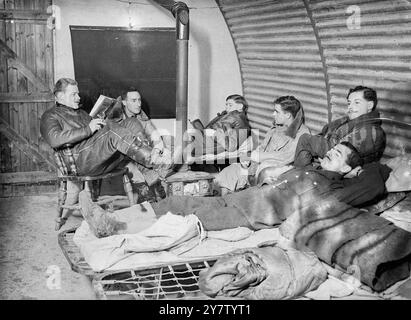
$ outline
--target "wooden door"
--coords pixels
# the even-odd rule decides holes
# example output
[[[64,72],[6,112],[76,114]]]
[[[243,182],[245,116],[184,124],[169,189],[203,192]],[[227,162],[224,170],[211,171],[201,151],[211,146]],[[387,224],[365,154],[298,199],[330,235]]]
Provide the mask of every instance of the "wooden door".
[[[56,172],[51,149],[40,136],[40,120],[42,113],[53,105],[54,101],[52,90],[54,82],[53,73],[53,18],[51,12],[51,0],[0,0],[0,183],[2,187],[0,193],[10,193],[13,184],[27,185],[55,180]]]

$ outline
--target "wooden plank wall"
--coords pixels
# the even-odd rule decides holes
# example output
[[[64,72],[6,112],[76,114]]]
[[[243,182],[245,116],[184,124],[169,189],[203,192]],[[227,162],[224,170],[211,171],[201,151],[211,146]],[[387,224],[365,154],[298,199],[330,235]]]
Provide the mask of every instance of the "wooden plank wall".
[[[52,0],[0,0],[0,11],[7,12],[20,12],[20,18],[12,20],[4,15],[0,17],[0,40],[6,43],[8,47],[16,53],[19,59],[39,77],[51,91],[54,83],[53,56],[53,30],[47,26],[47,14],[40,18],[29,19],[32,11],[46,13],[48,7],[52,5]],[[43,156],[52,161],[53,157],[50,147],[45,143],[40,134],[40,119],[43,112],[52,106],[54,102],[15,102],[5,103],[3,99],[0,103],[0,118],[6,122],[16,132],[22,137]],[[31,178],[36,171],[39,177],[53,170],[46,161],[42,161],[21,149],[10,138],[0,133],[0,174],[21,173],[27,172]],[[25,94],[38,92],[38,88],[21,73],[15,66],[2,56],[0,63],[0,92],[7,95]],[[28,12],[29,18],[21,19],[21,12]]]

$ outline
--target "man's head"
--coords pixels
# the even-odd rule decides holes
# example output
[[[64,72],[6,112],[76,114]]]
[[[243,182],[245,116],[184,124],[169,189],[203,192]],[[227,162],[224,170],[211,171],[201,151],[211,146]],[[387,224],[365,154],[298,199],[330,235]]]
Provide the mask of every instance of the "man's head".
[[[134,88],[132,87],[125,91],[122,95],[123,103],[125,107],[126,111],[126,112],[129,116],[133,116],[139,114],[141,111],[141,105],[142,105],[141,101],[141,97],[140,93]]]
[[[357,86],[357,87],[350,89],[347,96],[348,108],[348,116],[351,120],[356,118],[362,115],[370,112],[376,108],[378,101],[376,91],[370,88],[362,86]]]
[[[240,95],[236,94],[231,95],[227,96],[226,100],[225,107],[226,112],[230,112],[236,110],[240,111],[241,110],[245,112],[247,112],[248,107],[248,103],[244,97]]]
[[[68,78],[60,78],[56,83],[53,91],[57,102],[66,106],[74,109],[78,109],[79,107],[80,98],[78,89],[78,85],[76,81],[72,79]]]
[[[274,123],[278,125],[290,125],[296,117],[298,113],[302,109],[300,101],[293,96],[281,96],[274,101],[274,110],[273,115],[274,119]],[[304,122],[304,119],[301,120]]]
[[[358,166],[361,166],[363,163],[359,154],[355,147],[351,143],[344,141],[335,146],[330,150],[326,154],[324,158],[320,160],[321,167],[325,170],[337,172],[341,174],[345,174],[349,172]]]

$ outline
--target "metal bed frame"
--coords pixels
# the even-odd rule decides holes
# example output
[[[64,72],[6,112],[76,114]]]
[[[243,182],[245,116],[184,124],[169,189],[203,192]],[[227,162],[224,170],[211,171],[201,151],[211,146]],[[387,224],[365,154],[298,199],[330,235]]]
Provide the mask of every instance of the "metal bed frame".
[[[198,282],[199,274],[201,270],[211,267],[219,257],[207,257],[192,259],[182,262],[167,263],[154,265],[149,267],[139,267],[134,269],[99,272],[95,272],[86,262],[79,249],[73,241],[73,237],[77,227],[62,231],[58,235],[58,242],[70,266],[73,271],[87,276],[91,280],[94,291],[98,299],[105,300],[131,299],[142,300],[181,299],[211,299],[199,291]]]

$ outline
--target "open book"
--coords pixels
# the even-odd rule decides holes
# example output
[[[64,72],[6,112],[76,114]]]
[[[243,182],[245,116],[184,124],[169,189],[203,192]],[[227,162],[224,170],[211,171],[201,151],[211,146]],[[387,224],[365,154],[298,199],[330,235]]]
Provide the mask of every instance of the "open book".
[[[196,119],[192,121],[190,121],[190,122],[193,127],[194,128],[201,131],[202,133],[204,130],[204,126],[200,119]]]
[[[121,104],[121,96],[116,99],[112,98],[102,95],[100,95],[89,114],[93,118],[98,118],[105,119],[113,108],[115,106],[119,104]]]

